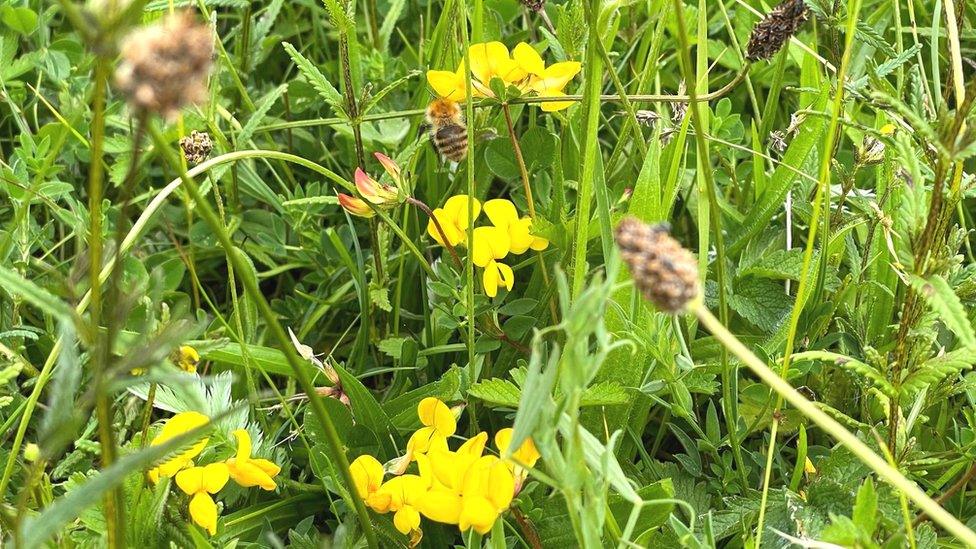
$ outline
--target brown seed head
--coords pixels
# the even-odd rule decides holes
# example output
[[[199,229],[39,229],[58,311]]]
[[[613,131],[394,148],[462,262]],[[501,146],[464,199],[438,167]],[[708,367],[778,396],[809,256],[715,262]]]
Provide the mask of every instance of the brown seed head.
[[[660,310],[670,313],[680,312],[688,302],[699,294],[699,286],[697,262],[692,254],[670,235],[666,224],[651,225],[644,223],[633,217],[626,217],[618,224],[615,234],[615,240],[624,260],[628,265],[635,283],[645,298],[653,302]]]
[[[154,112],[169,118],[173,118],[184,105],[201,103],[207,99],[207,79],[211,67],[214,50],[214,39],[210,25],[197,23],[193,14],[187,11],[169,16],[161,21],[132,32],[122,45],[122,60],[116,72],[116,83],[126,96],[132,108],[141,111]]]
[[[519,0],[521,4],[531,11],[538,12],[543,9],[545,4],[545,0]]]
[[[769,59],[778,52],[808,18],[808,9],[803,0],[783,0],[779,5],[766,15],[766,17],[755,26],[747,46],[747,60],[754,61]]]
[[[185,136],[180,139],[179,143],[189,164],[194,165],[198,164],[206,160],[209,156],[213,148],[213,143],[210,135],[206,132],[201,132],[193,130],[189,136]]]

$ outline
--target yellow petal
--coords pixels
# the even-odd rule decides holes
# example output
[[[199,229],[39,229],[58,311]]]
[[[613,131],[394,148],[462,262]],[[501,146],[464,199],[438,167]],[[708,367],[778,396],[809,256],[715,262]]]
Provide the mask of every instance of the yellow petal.
[[[530,248],[536,238],[531,235],[531,227],[532,221],[528,216],[521,219],[517,219],[508,226],[508,230],[511,243],[511,253],[518,255],[523,254]]]
[[[464,454],[477,457],[481,456],[486,445],[488,434],[483,431],[474,437],[470,438],[462,444],[457,451],[458,454]]]
[[[537,105],[545,112],[554,112],[566,109],[573,105],[573,101],[555,101],[551,102],[544,102]],[[567,95],[561,91],[555,90],[548,90],[543,92],[539,92],[539,97],[561,97]]]
[[[445,236],[448,242],[452,246],[456,246],[463,242],[463,233],[458,229],[454,220],[449,218],[447,213],[442,209],[438,208],[432,212]],[[428,221],[427,232],[437,243],[443,246],[447,245],[442,238],[433,219]]]
[[[189,512],[192,518],[195,523],[208,531],[212,535],[216,534],[217,520],[217,508],[215,503],[211,497],[204,492],[195,495],[191,500],[189,506]]]
[[[512,56],[521,69],[530,74],[538,76],[542,76],[545,69],[545,65],[543,59],[533,47],[526,43],[521,42],[512,49]]]
[[[514,203],[505,199],[493,199],[485,202],[483,207],[484,211],[493,225],[499,228],[506,229],[512,224],[519,221],[518,213]]]
[[[474,228],[472,239],[473,243],[472,256],[472,260],[476,266],[486,268],[492,260],[505,258],[510,251],[511,241],[508,232],[492,225]]]
[[[491,79],[496,76],[502,77],[504,73],[502,72],[506,61],[511,61],[508,50],[503,43],[495,41],[496,42],[480,43],[471,45],[469,49],[469,60],[472,74],[485,85],[489,84]]]
[[[200,360],[200,355],[193,347],[185,345],[179,348],[179,357],[178,366],[183,370],[189,373],[196,373],[196,368]]]
[[[495,443],[496,447],[503,456],[510,455],[519,465],[530,468],[534,466],[539,459],[540,455],[534,443],[531,438],[526,438],[523,442],[520,447],[516,449],[510,448],[510,444],[513,432],[512,428],[506,428],[497,432],[495,438]]]
[[[582,65],[578,62],[560,62],[552,65],[546,68],[541,78],[535,79],[530,87],[541,94],[548,91],[561,91],[579,72]]]
[[[408,506],[404,506],[394,514],[394,524],[398,531],[406,535],[415,530],[419,530],[420,526],[420,514],[414,507]]]
[[[485,293],[488,297],[493,298],[497,296],[497,290],[499,281],[498,270],[495,266],[495,263],[492,259],[490,266],[485,268],[482,275],[483,286]]]
[[[462,72],[459,80],[459,74],[451,71],[429,70],[426,75],[428,83],[439,97],[451,99],[455,101],[460,101],[465,99],[466,95],[466,87]]]
[[[498,512],[486,498],[482,497],[463,498],[463,506],[458,521],[459,529],[463,532],[473,527],[480,534],[484,534],[488,533],[499,516]]]
[[[514,273],[511,267],[503,263],[495,263],[499,274],[499,283],[508,290],[511,291],[514,286]]]
[[[263,470],[249,460],[241,461],[231,458],[226,462],[230,476],[238,484],[243,487],[249,487],[258,486],[263,489],[268,491],[275,490],[277,486],[273,479]]]
[[[424,399],[418,404],[417,413],[422,424],[429,427],[434,427],[437,433],[445,437],[453,435],[456,430],[456,421],[454,415],[446,404],[436,398],[430,397]]]
[[[450,223],[463,232],[477,219],[481,211],[481,203],[476,199],[472,199],[465,195],[454,195],[445,202],[443,209]],[[469,217],[469,202],[471,207],[470,218]]]
[[[185,493],[189,495],[193,495],[201,492],[205,492],[204,475],[204,467],[193,467],[182,470],[176,474],[175,479],[177,486]]]
[[[161,430],[151,443],[152,446],[159,445],[209,423],[209,417],[193,411],[176,414],[166,422]],[[157,467],[159,476],[165,478],[172,477],[178,471],[186,466],[189,461],[201,453],[209,440],[208,436],[204,437],[188,449],[172,458]]]
[[[202,488],[207,492],[214,494],[218,492],[225,486],[229,479],[229,471],[227,465],[222,462],[209,464],[202,468]]]
[[[266,459],[251,459],[250,462],[256,466],[269,476],[273,478],[279,474],[281,470],[280,466]]]
[[[446,436],[440,433],[436,427],[430,426],[416,430],[409,440],[407,445],[408,453],[417,454],[426,454],[433,450],[445,450],[448,448]]]
[[[237,451],[236,456],[237,460],[246,460],[250,458],[252,447],[250,435],[245,429],[238,429],[232,432],[237,441]]]
[[[532,250],[539,251],[545,250],[549,245],[549,241],[546,239],[538,236],[534,236],[530,247]]]
[[[447,490],[431,490],[424,497],[418,508],[421,513],[430,520],[446,524],[458,524],[459,518],[461,511],[461,498],[456,494]]]

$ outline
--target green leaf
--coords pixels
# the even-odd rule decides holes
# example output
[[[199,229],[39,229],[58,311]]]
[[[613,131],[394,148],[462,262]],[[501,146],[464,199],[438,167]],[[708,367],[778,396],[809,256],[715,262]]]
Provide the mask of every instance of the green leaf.
[[[397,429],[404,430],[420,427],[420,423],[417,414],[417,406],[423,398],[434,397],[445,402],[461,400],[460,390],[461,382],[460,369],[453,366],[448,372],[441,376],[438,380],[403,394],[384,403],[383,407],[385,411],[392,419],[392,423]]]
[[[252,365],[271,374],[293,377],[295,372],[288,363],[283,352],[276,349],[254,345],[247,345],[247,355]],[[244,358],[243,350],[239,344],[226,342],[215,347],[206,348],[206,344],[212,342],[198,342],[200,346],[194,345],[200,353],[203,360],[239,367],[245,367],[247,363]],[[305,363],[306,374],[314,381],[318,375],[324,377],[323,372],[310,363]]]
[[[343,97],[331,83],[314,64],[299,52],[289,42],[282,42],[283,47],[295,63],[299,70],[308,82],[331,107],[342,117],[349,118],[343,107]]]
[[[37,28],[38,20],[37,14],[32,10],[26,7],[15,7],[7,5],[0,8],[0,20],[8,27],[17,32],[25,35],[30,34]]]
[[[10,295],[19,297],[42,311],[55,317],[62,321],[70,322],[73,312],[69,306],[58,298],[33,282],[25,278],[18,273],[4,266],[0,266],[0,288]]]
[[[781,210],[786,196],[798,177],[798,172],[802,172],[807,159],[820,141],[827,124],[825,117],[809,116],[800,124],[797,135],[791,142],[778,166],[769,180],[767,189],[758,202],[750,210],[748,215],[742,224],[742,229],[727,251],[730,256],[737,253],[768,225],[775,213]],[[813,109],[823,110],[826,104],[827,93],[823,92]]]
[[[856,498],[852,517],[853,521],[864,534],[869,537],[874,533],[877,523],[877,511],[878,497],[873,484],[872,478],[868,476],[858,491]]]
[[[928,303],[944,325],[959,339],[961,344],[966,347],[976,347],[976,335],[966,313],[965,309],[957,296],[945,279],[938,275],[931,275],[926,280],[912,274],[911,281],[912,285]]]
[[[395,455],[392,438],[395,434],[392,428],[392,424],[390,419],[371,393],[359,380],[340,365],[334,364],[335,370],[339,376],[342,387],[349,399],[354,417],[357,423],[365,426],[372,430],[388,455]]]
[[[733,294],[729,298],[729,306],[738,314],[765,332],[770,333],[775,331],[791,312],[793,299],[785,291],[782,285],[772,280],[761,278],[748,278],[735,286]]]

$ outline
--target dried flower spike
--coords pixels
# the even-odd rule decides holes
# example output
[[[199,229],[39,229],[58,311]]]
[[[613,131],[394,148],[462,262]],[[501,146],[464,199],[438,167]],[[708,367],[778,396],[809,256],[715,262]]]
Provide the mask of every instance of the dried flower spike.
[[[213,147],[213,143],[210,135],[206,132],[201,132],[194,130],[191,134],[180,139],[179,143],[188,163],[194,165],[198,164],[206,160],[212,151]]]
[[[778,52],[808,18],[808,9],[803,0],[784,0],[779,5],[766,15],[766,17],[755,26],[747,46],[747,59],[751,61],[765,60],[770,58]]]
[[[698,270],[696,261],[692,254],[670,235],[666,224],[651,225],[644,223],[633,217],[626,217],[618,224],[615,235],[615,240],[624,260],[628,265],[636,285],[645,298],[653,302],[660,310],[670,313],[680,312],[688,302],[695,298],[699,293]]]
[[[209,25],[197,23],[193,14],[189,11],[168,16],[162,21],[132,32],[122,45],[122,60],[116,72],[116,82],[134,110],[157,113],[172,119],[184,105],[201,103],[207,99],[207,80],[211,66],[214,50],[214,40],[212,31]]]
[[[545,0],[519,0],[520,3],[528,9],[534,12],[539,12],[544,8],[545,4]]]

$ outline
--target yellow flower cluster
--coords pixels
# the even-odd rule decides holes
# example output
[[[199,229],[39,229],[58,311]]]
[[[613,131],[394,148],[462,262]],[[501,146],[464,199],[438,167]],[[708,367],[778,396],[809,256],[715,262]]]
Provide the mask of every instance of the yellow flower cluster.
[[[469,49],[473,97],[495,97],[489,86],[492,79],[498,77],[507,85],[514,85],[524,93],[533,92],[540,97],[561,97],[566,95],[562,90],[580,72],[581,63],[573,61],[561,62],[546,66],[544,60],[532,46],[523,42],[515,46],[510,54],[506,46],[500,42],[472,44]],[[427,71],[427,80],[438,96],[456,101],[464,100],[467,95],[463,59],[456,71],[431,70]],[[549,112],[565,109],[572,105],[571,100],[540,103],[542,110]]]
[[[467,232],[469,228],[469,203],[472,210],[470,221],[476,221],[483,209],[492,225],[473,228],[472,234],[472,262],[483,270],[482,280],[486,295],[496,297],[499,285],[511,290],[514,285],[514,273],[510,266],[499,262],[509,254],[520,255],[530,249],[540,251],[548,247],[549,241],[531,233],[531,219],[527,216],[520,217],[513,202],[503,199],[489,200],[482,205],[478,200],[465,195],[457,195],[448,199],[442,208],[434,209],[432,213],[443,232],[443,238],[432,218],[428,223],[427,230],[429,235],[441,245],[454,247],[467,244]]]
[[[268,460],[251,457],[252,444],[249,433],[242,428],[232,432],[237,442],[236,456],[203,466],[195,466],[192,460],[204,451],[209,441],[208,436],[196,442],[189,448],[148,471],[148,477],[155,484],[162,478],[175,477],[176,484],[184,493],[190,496],[189,513],[195,523],[205,529],[212,535],[216,533],[218,513],[217,506],[211,496],[221,490],[231,478],[242,487],[258,486],[265,490],[275,490],[277,486],[273,479],[282,468]],[[151,446],[156,446],[210,423],[209,417],[197,412],[181,412],[168,419],[157,436],[150,442]]]
[[[393,477],[383,482],[386,471],[381,463],[372,455],[362,455],[353,461],[350,468],[357,493],[371,509],[379,513],[394,512],[394,525],[402,533],[410,537],[411,546],[416,545],[422,537],[421,516],[433,521],[457,526],[462,533],[472,529],[481,534],[489,532],[500,515],[507,510],[527,478],[528,470],[534,466],[540,456],[532,440],[528,439],[517,448],[511,448],[512,429],[506,428],[496,433],[494,441],[501,456],[483,455],[488,436],[485,431],[469,439],[455,451],[449,450],[448,439],[456,432],[456,420],[453,411],[437,398],[426,398],[418,404],[418,415],[423,426],[412,435],[408,443],[406,455],[393,462]],[[401,474],[413,460],[417,463],[418,474]]]

